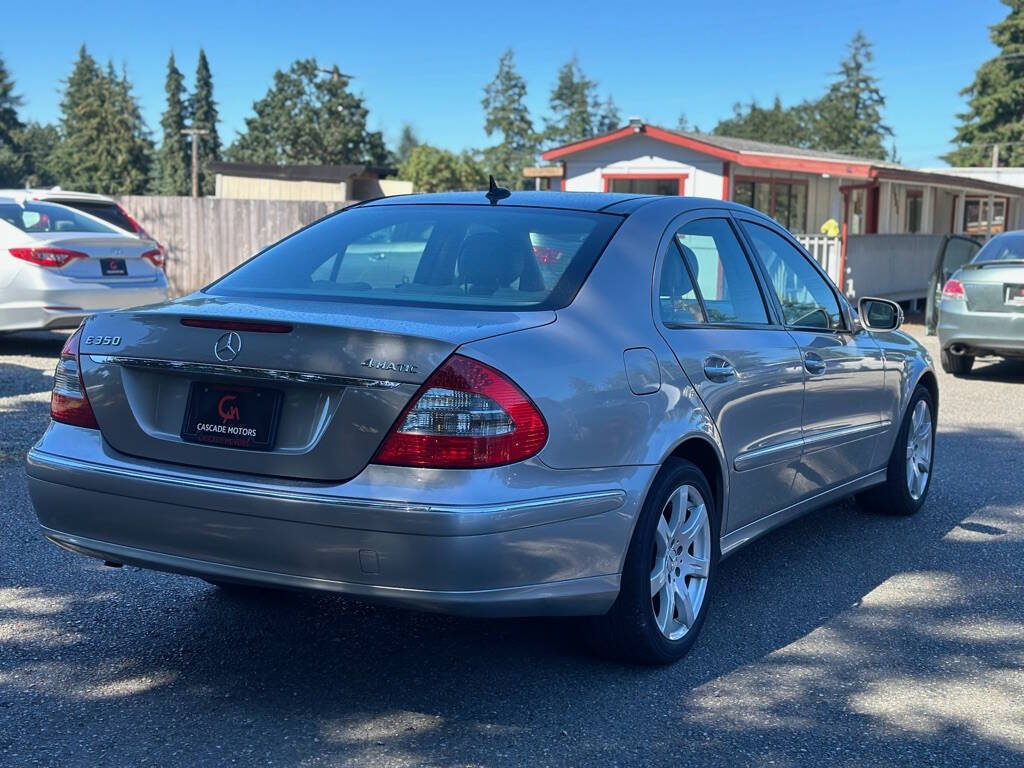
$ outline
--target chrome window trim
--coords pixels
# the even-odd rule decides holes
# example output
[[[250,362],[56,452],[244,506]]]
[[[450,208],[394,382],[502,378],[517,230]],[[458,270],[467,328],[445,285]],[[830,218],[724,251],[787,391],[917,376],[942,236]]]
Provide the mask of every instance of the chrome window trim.
[[[107,355],[90,354],[89,358],[94,362],[100,364],[115,364],[127,367],[168,372],[186,375],[196,375],[235,378],[246,378],[264,381],[340,387],[358,387],[392,389],[400,386],[401,382],[387,380],[283,370],[255,368],[234,365]]]

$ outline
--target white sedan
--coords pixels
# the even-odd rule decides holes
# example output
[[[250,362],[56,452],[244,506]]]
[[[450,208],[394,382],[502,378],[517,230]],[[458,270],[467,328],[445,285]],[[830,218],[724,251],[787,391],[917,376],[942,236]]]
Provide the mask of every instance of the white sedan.
[[[84,317],[97,312],[160,302],[168,297],[167,281],[163,271],[163,254],[156,241],[128,234],[98,218],[63,205],[11,197],[0,197],[0,331],[76,327]]]

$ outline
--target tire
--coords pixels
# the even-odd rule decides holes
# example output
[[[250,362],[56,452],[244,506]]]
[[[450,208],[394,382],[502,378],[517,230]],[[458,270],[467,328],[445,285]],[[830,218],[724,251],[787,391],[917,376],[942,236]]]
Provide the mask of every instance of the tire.
[[[699,635],[712,599],[720,554],[719,544],[720,528],[713,494],[706,478],[695,465],[685,460],[672,458],[661,469],[650,489],[636,524],[624,564],[619,594],[608,614],[590,620],[588,639],[597,652],[620,659],[645,664],[669,664],[685,656]],[[670,574],[655,597],[652,593],[652,578],[659,563],[663,574]],[[677,517],[676,511],[682,508],[683,491],[687,500],[683,513]],[[674,536],[669,535],[674,520],[679,520]],[[679,541],[679,547],[668,548],[669,541]],[[674,611],[666,598],[679,604]],[[670,562],[677,565],[671,577]],[[674,596],[687,594],[687,601]],[[674,591],[681,583],[683,591]]]
[[[969,355],[954,355],[947,350],[943,349],[940,355],[940,363],[943,370],[947,373],[957,376],[962,376],[968,374],[972,369],[976,357]]]
[[[887,468],[887,477],[884,483],[859,495],[858,502],[864,507],[875,512],[897,516],[908,516],[917,512],[926,500],[934,472],[935,408],[931,395],[925,387],[919,385],[912,396],[900,427]],[[915,422],[915,414],[922,402],[928,414],[928,436],[922,435],[912,448],[917,451],[913,456],[921,460],[927,447],[927,471],[922,485],[915,485],[916,490],[912,492],[910,478],[912,473],[909,439]],[[921,461],[916,461],[920,473]]]

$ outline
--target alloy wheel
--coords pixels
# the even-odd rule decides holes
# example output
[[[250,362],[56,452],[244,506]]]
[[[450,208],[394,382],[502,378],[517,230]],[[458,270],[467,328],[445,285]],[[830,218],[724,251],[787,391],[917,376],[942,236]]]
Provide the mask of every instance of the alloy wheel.
[[[911,417],[911,423],[908,431],[906,453],[906,475],[908,490],[912,498],[916,501],[922,497],[927,486],[931,468],[933,442],[931,413],[927,403],[920,399],[916,404]]]
[[[665,637],[671,640],[679,640],[690,630],[699,614],[707,590],[711,558],[711,528],[705,501],[698,489],[691,485],[682,485],[670,495],[658,520],[650,578],[652,608],[658,628]]]

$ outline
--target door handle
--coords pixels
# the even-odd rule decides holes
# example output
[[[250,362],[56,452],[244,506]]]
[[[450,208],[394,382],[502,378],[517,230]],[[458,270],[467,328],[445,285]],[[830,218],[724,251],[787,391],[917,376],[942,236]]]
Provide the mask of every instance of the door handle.
[[[705,360],[703,369],[708,379],[718,382],[723,382],[735,377],[736,373],[734,366],[729,361],[722,358],[713,356]]]
[[[807,352],[804,357],[804,366],[807,371],[813,375],[819,375],[825,373],[826,369],[826,364],[823,358],[815,352]]]

